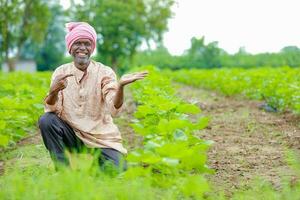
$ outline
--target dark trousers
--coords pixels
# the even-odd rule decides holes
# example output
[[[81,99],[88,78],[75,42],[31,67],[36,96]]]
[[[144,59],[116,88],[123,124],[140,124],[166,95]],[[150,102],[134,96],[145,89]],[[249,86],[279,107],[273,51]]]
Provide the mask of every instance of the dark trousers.
[[[40,117],[39,122],[39,126],[43,141],[50,154],[52,159],[56,165],[56,167],[61,164],[65,165],[69,165],[69,162],[64,152],[67,150],[71,152],[76,152],[80,153],[87,149],[84,144],[75,134],[72,128],[64,121],[60,118],[53,112],[48,112]],[[93,153],[100,151],[100,155],[98,159],[98,163],[102,168],[107,162],[113,163],[115,167],[119,169],[126,170],[126,164],[121,153],[115,149],[109,148],[99,148]]]

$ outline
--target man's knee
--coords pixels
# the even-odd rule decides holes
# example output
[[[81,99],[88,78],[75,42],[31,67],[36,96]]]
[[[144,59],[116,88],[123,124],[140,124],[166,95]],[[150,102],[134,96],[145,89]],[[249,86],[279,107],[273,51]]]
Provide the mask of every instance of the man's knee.
[[[99,158],[99,164],[101,165],[105,165],[105,162],[109,161],[110,162],[116,166],[114,167],[116,167],[124,171],[127,170],[127,164],[125,159],[123,155],[123,154],[116,150],[111,148],[102,148],[101,151],[101,156]]]
[[[46,112],[45,114],[40,117],[38,122],[40,130],[41,129],[47,129],[54,124],[54,122],[58,117],[55,113],[51,112]]]

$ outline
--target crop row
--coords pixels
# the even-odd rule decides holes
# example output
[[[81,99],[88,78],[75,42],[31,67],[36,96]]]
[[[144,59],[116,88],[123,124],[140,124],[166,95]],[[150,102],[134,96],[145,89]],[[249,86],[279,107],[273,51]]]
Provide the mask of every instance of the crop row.
[[[137,149],[129,154],[128,159],[130,168],[126,174],[135,177],[147,177],[155,187],[163,188],[172,194],[172,199],[191,197],[201,198],[208,189],[207,181],[203,178],[203,174],[212,171],[206,167],[207,151],[210,142],[201,139],[195,135],[195,132],[206,127],[209,119],[203,116],[192,122],[189,116],[197,114],[201,111],[196,105],[185,103],[183,100],[176,96],[169,79],[161,75],[160,71],[150,67],[147,68],[150,74],[148,78],[140,82],[136,83],[131,87],[134,99],[138,105],[137,110],[134,115],[135,119],[132,125],[135,133],[142,135],[144,139],[144,144],[142,148]]]
[[[198,87],[215,90],[229,96],[239,94],[254,99],[262,100],[266,101],[268,105],[280,111],[289,110],[293,111],[295,113],[300,114],[300,68],[281,67],[279,68],[267,68],[249,69],[227,68],[207,70],[198,70],[194,69],[190,70],[181,70],[173,72],[169,71],[165,73],[174,79],[175,81]]]
[[[37,122],[39,117],[43,112],[43,105],[42,103],[49,86],[50,82],[50,73],[38,73],[34,74],[24,73],[4,73],[0,75],[0,147],[7,147],[8,145],[12,145],[17,141],[24,137],[34,133],[37,129]]]

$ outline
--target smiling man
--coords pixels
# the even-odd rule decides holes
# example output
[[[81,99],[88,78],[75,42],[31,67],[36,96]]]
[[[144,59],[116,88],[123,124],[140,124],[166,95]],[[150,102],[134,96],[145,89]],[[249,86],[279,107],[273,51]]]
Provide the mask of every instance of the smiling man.
[[[137,80],[143,79],[147,74],[147,72],[142,72],[124,75],[117,81],[116,75],[111,68],[102,64],[102,63],[91,60],[90,57],[96,47],[97,36],[94,28],[87,23],[83,22],[72,22],[66,24],[68,32],[65,38],[67,47],[69,52],[73,58],[73,62],[65,64],[57,68],[53,73],[49,92],[45,99],[45,114],[39,118],[39,126],[44,143],[55,163],[70,164],[64,153],[66,148],[71,151],[76,150],[77,152],[81,151],[82,147],[86,147],[101,150],[101,154],[99,158],[99,164],[102,165],[107,161],[111,161],[115,166],[126,168],[126,166],[121,166],[123,155],[127,154],[127,150],[123,147],[121,135],[117,126],[113,123],[112,116],[115,116],[121,112],[123,105],[123,94],[124,86],[129,84]]]

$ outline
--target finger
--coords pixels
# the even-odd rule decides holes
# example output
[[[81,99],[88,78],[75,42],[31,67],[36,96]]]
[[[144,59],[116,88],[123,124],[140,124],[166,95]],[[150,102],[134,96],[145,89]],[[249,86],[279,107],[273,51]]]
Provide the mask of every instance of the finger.
[[[139,80],[144,79],[144,77],[135,77],[134,80]]]
[[[135,72],[133,73],[123,75],[125,76],[133,76],[137,74],[139,72]]]
[[[110,77],[106,76],[102,78],[102,82],[104,80],[110,79]]]
[[[133,80],[137,80],[144,79],[144,77],[137,77]]]
[[[64,82],[59,82],[59,85],[57,86],[59,89],[60,90],[64,89],[65,87],[66,89],[67,84]]]
[[[109,81],[104,81],[106,82],[102,82],[101,85],[103,87],[111,82]]]
[[[107,84],[111,82],[113,80],[109,77],[104,77],[101,82],[101,87],[103,87]]]
[[[135,75],[148,75],[148,73],[146,72],[140,72]]]
[[[141,74],[149,74],[149,72],[147,71],[144,71],[140,72],[137,73]]]
[[[104,77],[103,79],[102,77],[102,82],[112,81],[111,80],[113,79],[110,77]]]
[[[142,71],[144,72],[140,72],[132,73],[136,75],[137,74],[148,74],[148,72],[146,71]]]
[[[138,74],[140,75],[136,75],[133,77],[146,77],[148,75]]]
[[[145,76],[149,74],[148,72],[141,72],[137,75],[145,75]]]
[[[148,76],[148,74],[137,74],[140,76]]]
[[[144,74],[148,74],[148,71],[143,71],[141,72],[136,72],[129,74],[132,75]]]
[[[135,78],[138,77],[142,77],[143,78],[147,76],[145,75],[136,75]]]
[[[74,76],[74,74],[68,74],[63,76],[59,79],[62,80],[63,80],[67,78],[67,77]]]
[[[110,81],[111,83],[111,79],[107,79],[105,80],[104,81],[103,79],[102,84],[104,84],[104,85],[109,83]]]
[[[135,82],[135,81],[143,79],[142,77],[138,77],[136,78],[131,80],[126,83],[129,84]]]

